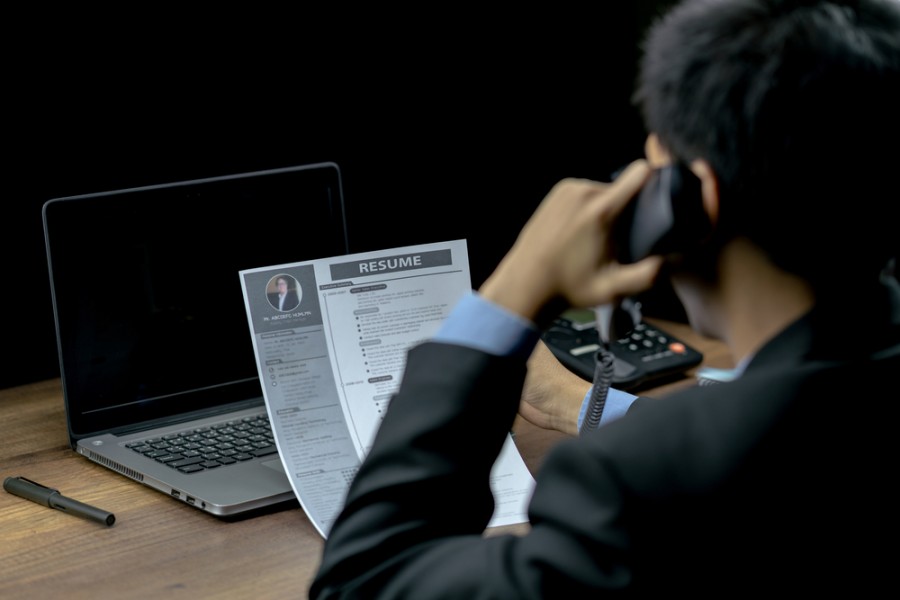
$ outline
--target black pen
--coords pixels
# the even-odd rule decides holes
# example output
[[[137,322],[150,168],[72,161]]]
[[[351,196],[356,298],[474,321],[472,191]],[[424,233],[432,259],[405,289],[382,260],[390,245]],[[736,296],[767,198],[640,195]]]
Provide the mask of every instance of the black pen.
[[[23,477],[7,477],[4,481],[3,487],[8,492],[34,502],[40,504],[90,520],[110,526],[114,524],[115,518],[114,514],[64,496],[57,490],[42,485]]]

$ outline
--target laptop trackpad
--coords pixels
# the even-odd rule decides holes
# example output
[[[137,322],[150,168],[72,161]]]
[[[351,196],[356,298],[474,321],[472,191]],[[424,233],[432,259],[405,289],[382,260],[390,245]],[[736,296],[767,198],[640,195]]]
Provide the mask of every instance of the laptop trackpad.
[[[283,474],[285,473],[283,467],[281,460],[272,460],[261,463],[265,466],[270,468]]]

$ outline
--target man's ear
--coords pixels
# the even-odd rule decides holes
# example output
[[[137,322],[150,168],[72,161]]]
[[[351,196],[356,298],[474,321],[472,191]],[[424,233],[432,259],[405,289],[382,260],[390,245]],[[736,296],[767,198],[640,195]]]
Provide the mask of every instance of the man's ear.
[[[706,160],[702,159],[696,159],[690,163],[690,169],[697,175],[701,182],[701,190],[703,205],[713,227],[717,224],[719,212],[719,201],[720,203],[718,180],[712,168]]]

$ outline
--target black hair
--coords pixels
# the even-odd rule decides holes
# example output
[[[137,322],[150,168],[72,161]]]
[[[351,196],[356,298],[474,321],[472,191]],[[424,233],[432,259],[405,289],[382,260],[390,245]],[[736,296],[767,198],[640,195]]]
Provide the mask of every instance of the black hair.
[[[651,26],[647,36],[635,100],[641,108],[646,126],[680,160],[706,159],[718,177],[721,200],[718,233],[720,241],[744,235],[765,250],[777,264],[820,285],[876,275],[900,248],[900,180],[900,156],[895,149],[900,137],[900,3],[896,0],[685,0]],[[850,271],[840,271],[842,264],[853,265]]]

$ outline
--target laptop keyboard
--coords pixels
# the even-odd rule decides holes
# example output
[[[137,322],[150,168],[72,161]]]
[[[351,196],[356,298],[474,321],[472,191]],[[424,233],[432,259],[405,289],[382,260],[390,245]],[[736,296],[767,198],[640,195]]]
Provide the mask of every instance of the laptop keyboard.
[[[126,447],[184,473],[195,473],[278,453],[267,414],[225,422],[207,427],[192,429],[159,437],[129,443]]]

